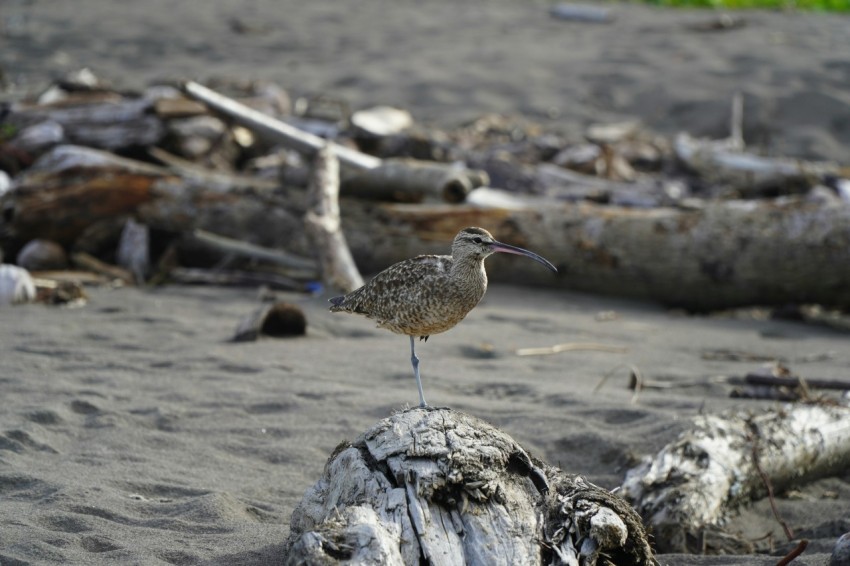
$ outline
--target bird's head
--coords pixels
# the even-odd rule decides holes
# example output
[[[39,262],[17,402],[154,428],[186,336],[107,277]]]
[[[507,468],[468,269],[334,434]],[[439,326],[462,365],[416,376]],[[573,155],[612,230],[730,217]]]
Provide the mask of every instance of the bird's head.
[[[499,242],[486,230],[476,227],[469,227],[460,231],[455,238],[452,245],[452,255],[455,260],[472,257],[481,260],[495,253],[508,253],[526,256],[542,264],[554,272],[558,272],[555,266],[544,258],[530,251],[524,249]]]

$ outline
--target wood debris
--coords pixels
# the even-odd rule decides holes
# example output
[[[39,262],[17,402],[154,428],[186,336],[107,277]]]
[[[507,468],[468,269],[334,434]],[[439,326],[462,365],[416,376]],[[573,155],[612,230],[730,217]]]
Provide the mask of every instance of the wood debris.
[[[738,412],[716,415],[703,415],[695,419],[693,426],[653,457],[647,457],[637,466],[628,471],[620,493],[633,504],[653,531],[659,550],[664,552],[737,553],[748,543],[722,535],[723,522],[735,509],[767,494],[767,485],[777,491],[805,483],[821,477],[842,473],[850,467],[850,409],[840,406],[789,405],[756,413]]]
[[[261,248],[317,261],[319,255],[304,226],[312,158],[328,143],[339,160],[341,228],[360,272],[375,272],[412,255],[436,251],[460,229],[470,225],[488,226],[497,238],[540,250],[562,267],[563,277],[530,282],[653,300],[698,311],[757,304],[813,304],[839,310],[850,308],[850,265],[840,253],[850,246],[850,214],[842,188],[850,177],[846,165],[761,156],[744,146],[742,96],[734,97],[728,139],[700,140],[684,134],[670,141],[644,130],[638,120],[589,126],[583,140],[570,142],[523,118],[489,115],[450,131],[427,130],[416,124],[404,110],[379,107],[352,112],[344,102],[321,96],[292,103],[284,91],[274,85],[221,85],[218,90],[190,81],[178,88],[157,84],[138,94],[114,92],[90,73],[80,74],[81,85],[65,91],[60,83],[39,99],[12,103],[4,116],[0,160],[10,186],[0,194],[0,247],[12,258],[32,239],[52,240],[71,256],[82,251],[101,262],[127,266],[138,282],[208,277],[195,270],[286,269],[269,256],[251,256],[243,250]],[[124,226],[144,226],[148,237],[136,239],[134,259],[117,249]],[[245,244],[241,252],[198,241],[198,229]],[[503,257],[491,263],[492,279],[509,281],[515,273]],[[304,289],[318,273],[306,267],[299,273],[278,271]]]

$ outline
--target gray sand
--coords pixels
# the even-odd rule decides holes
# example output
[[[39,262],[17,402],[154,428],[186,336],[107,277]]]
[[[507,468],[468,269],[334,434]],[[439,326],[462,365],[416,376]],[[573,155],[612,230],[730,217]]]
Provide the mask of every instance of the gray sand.
[[[237,322],[257,305],[254,291],[185,287],[146,291],[127,289],[94,291],[88,307],[70,310],[35,305],[2,310],[0,369],[4,409],[0,414],[0,562],[93,564],[158,563],[273,564],[288,532],[288,517],[307,487],[318,478],[327,457],[341,440],[352,439],[377,420],[417,400],[405,338],[376,328],[364,318],[327,313],[325,298],[284,297],[305,309],[310,323],[307,337],[238,344],[228,343]],[[727,387],[710,383],[713,376],[745,373],[753,364],[705,361],[700,354],[707,349],[738,349],[795,360],[834,351],[834,358],[792,365],[807,376],[845,377],[850,356],[843,336],[793,323],[685,317],[650,306],[555,291],[495,285],[464,323],[418,347],[428,401],[480,416],[509,433],[536,456],[605,487],[616,487],[634,456],[657,451],[697,413],[736,406],[757,409],[772,403],[729,399]],[[833,542],[842,517],[846,528],[850,482],[832,478],[811,485],[797,495],[778,499],[781,511],[794,529],[821,529],[820,551]],[[593,392],[603,375],[622,364],[635,364],[647,378],[698,385],[644,393],[632,404],[625,370],[618,371],[599,392]],[[541,357],[518,357],[515,349],[579,341],[627,347],[625,354],[581,351]],[[781,530],[764,501],[746,512],[731,528],[756,538],[770,532],[781,542]],[[719,563],[679,557],[669,564]],[[615,320],[596,321],[597,313],[614,310]],[[771,564],[770,559],[741,559],[737,564]],[[810,552],[806,564],[820,564]]]

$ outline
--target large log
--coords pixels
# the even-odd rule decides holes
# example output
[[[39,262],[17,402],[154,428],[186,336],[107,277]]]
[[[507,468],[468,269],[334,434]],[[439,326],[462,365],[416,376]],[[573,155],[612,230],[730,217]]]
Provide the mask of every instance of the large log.
[[[488,260],[488,272],[494,280],[560,286],[578,290],[652,300],[693,310],[706,310],[756,304],[818,303],[846,308],[850,305],[850,207],[840,202],[811,202],[800,197],[764,201],[710,202],[700,209],[636,209],[581,203],[534,203],[509,209],[500,207],[384,205],[372,210],[344,203],[343,225],[356,260],[363,272],[374,272],[415,253],[444,253],[454,233],[468,225],[487,227],[497,239],[534,250],[551,259],[560,270],[557,278],[531,270],[514,269],[510,258],[495,257]]]
[[[655,457],[648,457],[627,473],[620,493],[634,504],[654,533],[657,547],[662,552],[684,552],[723,551],[724,548],[706,548],[707,533],[715,533],[732,511],[767,494],[767,485],[777,492],[829,475],[845,473],[850,467],[850,409],[843,407],[789,405],[779,410],[770,410],[756,415],[741,413],[699,416],[692,428],[682,433],[678,439],[664,447]]]
[[[321,479],[308,490],[292,516],[285,564],[482,565],[647,565],[656,564],[637,514],[621,498],[582,479],[536,462],[509,436],[474,417],[447,409],[418,408],[400,412],[377,423],[351,444],[341,444],[330,458]]]

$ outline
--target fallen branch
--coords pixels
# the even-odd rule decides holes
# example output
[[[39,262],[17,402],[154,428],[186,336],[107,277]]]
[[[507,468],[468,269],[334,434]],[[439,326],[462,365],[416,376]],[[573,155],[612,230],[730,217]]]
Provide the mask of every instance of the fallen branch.
[[[704,531],[718,528],[731,511],[765,495],[765,484],[758,468],[778,492],[822,477],[845,472],[850,466],[850,410],[842,407],[797,406],[767,411],[755,416],[742,413],[700,416],[695,421],[693,428],[681,434],[677,440],[666,446],[653,458],[647,457],[636,467],[628,471],[620,493],[634,505],[654,532],[658,548],[666,552],[699,552],[696,542]]]
[[[846,391],[850,391],[850,381],[825,379],[794,377],[785,377],[769,375],[762,373],[748,373],[742,378],[730,378],[726,381],[731,384],[737,384],[766,385],[774,387],[802,387],[810,388]]]
[[[752,445],[751,449],[753,465],[765,488],[771,509],[775,518],[782,528],[786,536],[789,541],[794,539],[794,535],[792,530],[781,516],[775,501],[774,490],[770,478],[762,468],[760,464],[759,435],[759,431],[753,427],[751,438]]]
[[[294,270],[290,275],[311,278],[317,277],[318,271],[316,261],[292,254],[283,250],[271,249],[219,235],[200,229],[195,229],[192,233],[192,237],[206,245],[226,253],[268,262],[277,265]]]
[[[307,290],[305,284],[284,276],[272,273],[256,271],[214,270],[176,267],[171,269],[168,273],[168,279],[176,283],[217,285],[226,286],[260,286],[264,285],[274,289],[299,291],[303,292]]]
[[[537,166],[535,176],[538,183],[545,188],[548,194],[555,199],[575,202],[585,200],[603,204],[609,204],[618,206],[642,208],[652,208],[674,204],[678,199],[672,198],[666,189],[664,182],[649,179],[632,182],[613,180],[581,173],[548,163],[543,163]]]
[[[776,564],[776,566],[786,566],[790,564],[805,551],[808,546],[809,540],[803,539],[787,554],[779,561]],[[834,565],[838,566],[838,564]]]
[[[709,202],[699,209],[660,208],[640,209],[536,199],[516,199],[497,205],[377,204],[350,198],[344,205],[344,233],[359,269],[369,274],[420,253],[445,253],[455,233],[468,226],[485,226],[500,240],[538,251],[559,265],[560,276],[554,279],[543,272],[515,269],[512,257],[494,257],[488,260],[488,275],[493,280],[546,285],[652,300],[697,311],[756,304],[817,303],[837,308],[850,307],[850,262],[843,261],[843,250],[850,249],[850,208],[841,204],[812,202],[798,197],[768,201]],[[0,237],[13,237],[21,243],[40,236],[70,247],[92,223],[130,213],[153,229],[179,233],[201,228],[232,236],[250,233],[253,240],[303,256],[313,253],[305,235],[303,194],[224,190],[159,171],[146,173],[110,166],[106,171],[96,168],[23,176],[12,189],[0,197]]]
[[[150,271],[150,230],[147,225],[137,222],[132,217],[127,219],[123,228],[116,253],[116,259],[120,267],[133,274],[134,280],[137,285],[143,285],[147,278]]]
[[[150,156],[163,163],[168,169],[172,173],[188,179],[196,179],[209,184],[219,190],[228,191],[226,190],[249,189],[256,191],[272,191],[280,188],[280,181],[252,176],[228,173],[222,171],[212,170],[193,162],[172,154],[158,147],[150,147],[147,151]]]
[[[589,343],[569,342],[546,347],[524,348],[516,350],[516,355],[523,356],[551,355],[563,352],[572,351],[599,351],[613,353],[623,353],[628,352],[628,348],[597,343]]]
[[[314,164],[314,170],[308,191],[310,204],[304,218],[305,228],[317,251],[323,280],[327,285],[347,293],[363,286],[364,282],[353,260],[344,235],[341,228],[338,198],[339,188],[339,166],[334,152],[329,148],[325,148],[317,154]]]
[[[191,97],[204,103],[213,111],[223,115],[271,142],[294,149],[311,158],[329,142],[315,135],[308,133],[256,110],[192,81],[187,81],[183,86],[183,91]],[[380,159],[331,142],[330,146],[342,163],[357,170],[369,170],[381,164]]]
[[[114,280],[119,280],[125,284],[132,284],[134,281],[132,273],[120,267],[104,262],[93,256],[85,252],[79,252],[72,254],[71,259],[73,263],[77,267]]]

